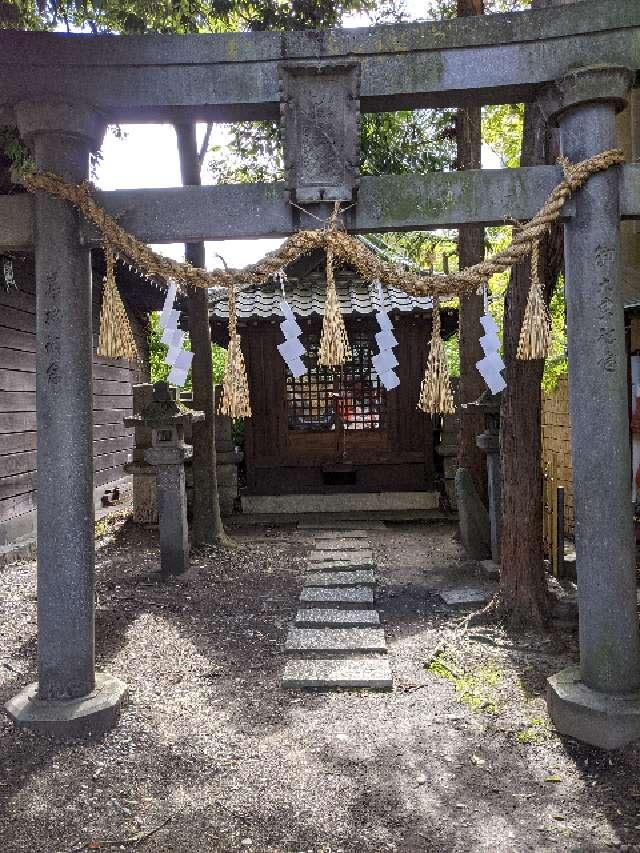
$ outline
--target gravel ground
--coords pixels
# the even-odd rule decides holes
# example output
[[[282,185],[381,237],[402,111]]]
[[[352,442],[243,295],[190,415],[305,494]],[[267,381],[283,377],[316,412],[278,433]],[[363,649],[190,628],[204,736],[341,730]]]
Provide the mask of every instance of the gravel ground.
[[[63,853],[74,850],[245,851],[376,853],[383,851],[567,851],[640,850],[639,747],[607,754],[558,737],[549,725],[544,702],[545,676],[576,659],[575,639],[571,632],[513,637],[500,629],[462,629],[463,611],[445,607],[436,590],[477,579],[463,561],[450,524],[392,526],[369,531],[379,564],[380,598],[396,683],[394,692],[313,694],[286,692],[279,687],[286,627],[294,614],[310,532],[289,529],[233,532],[240,546],[231,552],[211,551],[194,556],[190,579],[162,585],[148,576],[158,566],[156,535],[121,523],[99,541],[98,560],[97,664],[127,681],[131,692],[118,727],[97,741],[62,743],[18,731],[0,716],[0,852]],[[5,700],[35,676],[35,564],[22,562],[0,572],[0,701]]]

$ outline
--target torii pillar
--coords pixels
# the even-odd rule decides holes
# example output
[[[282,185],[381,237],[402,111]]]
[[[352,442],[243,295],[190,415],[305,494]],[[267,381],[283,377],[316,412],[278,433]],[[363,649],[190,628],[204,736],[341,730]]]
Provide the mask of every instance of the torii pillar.
[[[558,731],[602,748],[617,748],[640,736],[640,651],[636,597],[635,552],[631,496],[631,469],[627,389],[627,370],[620,271],[619,169],[613,168],[592,177],[575,196],[575,216],[564,225],[564,233],[572,457],[576,521],[576,546],[579,616],[580,666],[562,671],[549,679],[548,700],[550,714]],[[557,83],[547,103],[552,119],[559,125],[562,153],[574,163],[617,146],[615,113],[624,107],[633,75],[625,68],[596,67],[574,70]]]
[[[100,733],[115,723],[126,685],[111,676],[95,673],[95,566],[92,437],[92,315],[90,250],[81,241],[80,214],[69,204],[38,191],[35,204],[36,317],[36,407],[38,442],[37,569],[39,678],[7,703],[7,711],[16,724],[63,737]],[[92,109],[75,104],[39,102],[18,104],[15,112],[21,137],[31,147],[38,170],[50,170],[75,183],[88,178],[90,152],[99,148],[105,124]]]

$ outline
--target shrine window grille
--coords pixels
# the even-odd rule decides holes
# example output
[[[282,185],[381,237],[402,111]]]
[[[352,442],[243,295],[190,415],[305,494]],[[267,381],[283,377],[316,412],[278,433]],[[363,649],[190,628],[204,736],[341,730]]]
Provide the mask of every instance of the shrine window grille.
[[[386,427],[387,404],[386,393],[373,366],[372,358],[377,351],[374,335],[359,331],[348,335],[352,350],[343,365],[334,369],[323,367],[318,362],[318,353],[320,338],[318,334],[306,333],[300,338],[307,352],[302,358],[308,371],[296,379],[287,370],[287,410],[289,430],[299,432],[327,432],[336,429],[341,422],[345,430],[382,430]]]

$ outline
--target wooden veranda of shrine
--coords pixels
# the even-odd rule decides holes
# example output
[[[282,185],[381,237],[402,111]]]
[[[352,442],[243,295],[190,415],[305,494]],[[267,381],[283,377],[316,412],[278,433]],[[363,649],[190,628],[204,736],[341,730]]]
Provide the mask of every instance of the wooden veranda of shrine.
[[[531,218],[563,174],[557,166],[412,176],[358,177],[359,112],[497,103],[539,102],[548,120],[559,125],[563,153],[573,163],[617,146],[615,114],[624,107],[640,67],[640,5],[623,0],[587,1],[553,9],[441,22],[322,32],[233,34],[214,36],[98,36],[0,32],[0,121],[17,125],[38,166],[75,183],[88,178],[89,153],[99,147],[107,122],[222,121],[283,118],[286,167],[285,183],[155,190],[121,190],[98,193],[104,207],[141,240],[156,243],[286,236],[315,224],[299,207],[326,218],[334,200],[350,204],[343,223],[351,233],[429,229],[473,223],[488,225]],[[619,285],[619,219],[640,217],[640,167],[629,165],[594,176],[563,210],[573,439],[581,655],[580,668],[550,679],[550,709],[558,729],[590,742],[616,745],[640,734],[640,663],[629,474],[630,469],[623,316]],[[66,203],[40,193],[0,197],[0,251],[35,251],[37,300],[38,550],[39,680],[8,704],[16,722],[51,731],[95,730],[113,722],[125,687],[115,677],[95,674],[93,480],[91,457],[91,283],[89,250],[100,238]],[[66,500],[60,501],[58,483],[67,483]]]

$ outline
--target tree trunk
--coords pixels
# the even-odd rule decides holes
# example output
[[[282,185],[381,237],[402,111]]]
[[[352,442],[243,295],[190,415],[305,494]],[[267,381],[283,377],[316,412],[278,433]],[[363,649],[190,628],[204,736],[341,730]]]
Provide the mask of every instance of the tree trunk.
[[[191,541],[195,547],[223,542],[226,538],[220,514],[216,466],[214,392],[212,368],[212,353],[207,294],[206,290],[193,288],[189,290],[187,298],[190,336],[193,354],[192,369],[193,408],[206,414],[204,420],[194,423],[192,427],[193,514],[191,528]],[[197,144],[195,124],[176,124],[175,127],[183,185],[201,185],[201,165]],[[203,241],[185,244],[185,258],[194,266],[205,267],[205,249]]]
[[[475,365],[484,355],[479,342],[482,331],[479,321],[484,312],[484,300],[482,295],[473,294],[460,298],[459,323],[460,379],[460,403],[468,403],[477,400],[486,387],[482,378]],[[475,437],[486,429],[483,415],[461,410],[458,444],[458,465],[469,470],[476,489],[486,502],[487,491],[486,456],[477,446]],[[459,170],[481,168],[481,109],[478,105],[458,110],[456,120],[457,142],[457,166]],[[475,225],[467,225],[459,228],[459,264],[462,269],[484,260],[484,227]],[[484,15],[484,0],[457,0],[457,13],[458,17]]]
[[[541,463],[541,383],[544,366],[543,360],[521,361],[516,358],[520,332],[530,286],[530,260],[513,268],[505,300],[504,321],[504,351],[506,388],[503,393],[501,419],[502,509],[502,536],[500,590],[501,604],[514,627],[531,626],[540,627],[545,623],[548,613],[548,598],[543,559],[543,505]],[[527,105],[525,109],[521,166],[545,163],[545,125],[536,105]],[[556,225],[549,237],[541,242],[539,271],[548,303],[561,268],[562,248],[561,229]]]

